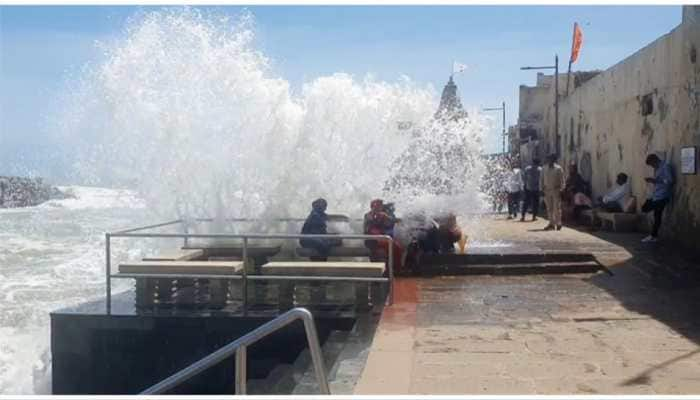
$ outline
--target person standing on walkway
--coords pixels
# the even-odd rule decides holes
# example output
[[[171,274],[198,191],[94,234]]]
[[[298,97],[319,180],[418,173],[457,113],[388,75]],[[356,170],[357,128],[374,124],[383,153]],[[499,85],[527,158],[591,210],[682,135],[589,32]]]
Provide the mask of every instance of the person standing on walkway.
[[[508,215],[507,219],[512,219],[517,217],[521,195],[523,188],[523,179],[521,170],[516,163],[513,163],[513,167],[507,177],[506,184],[508,207]]]
[[[561,206],[561,200],[562,192],[565,186],[565,179],[562,167],[556,163],[557,159],[556,153],[548,155],[548,164],[543,168],[541,176],[541,187],[544,193],[546,206],[548,215],[549,223],[544,229],[547,230],[561,230],[561,220],[562,213]]]
[[[646,201],[642,207],[642,212],[648,213],[653,211],[654,221],[651,234],[642,240],[642,242],[656,242],[658,239],[658,234],[661,224],[663,211],[670,199],[672,192],[674,181],[674,174],[671,165],[667,162],[661,160],[656,154],[650,154],[646,159],[646,164],[654,168],[654,177],[645,178],[645,181],[654,185],[652,196]]]
[[[521,212],[521,217],[520,221],[524,221],[526,213],[530,205],[532,208],[532,221],[536,221],[539,208],[540,196],[541,189],[540,182],[541,172],[540,161],[538,158],[534,158],[531,165],[527,166],[523,172],[524,188],[523,206]]]

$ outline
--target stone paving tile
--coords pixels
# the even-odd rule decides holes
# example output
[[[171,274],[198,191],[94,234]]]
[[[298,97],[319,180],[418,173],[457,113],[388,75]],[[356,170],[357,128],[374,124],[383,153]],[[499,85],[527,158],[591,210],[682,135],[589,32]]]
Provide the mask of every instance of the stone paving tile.
[[[506,376],[496,377],[467,377],[456,379],[447,378],[443,379],[425,376],[419,376],[412,379],[410,390],[410,394],[421,394],[444,395],[454,394],[473,395],[506,395],[529,394],[535,394],[535,384],[531,381],[518,379]]]
[[[577,377],[574,379],[538,379],[534,380],[534,384],[537,394],[550,395],[588,395],[601,394],[605,395],[618,394],[635,394],[652,395],[656,394],[653,386],[646,384],[625,385],[618,379],[581,379]]]
[[[523,224],[493,221],[483,225],[495,237],[552,251],[576,249],[592,251],[613,273],[525,276],[455,276],[413,280],[417,293],[415,309],[410,313],[399,313],[386,319],[383,334],[378,336],[375,361],[402,372],[391,374],[396,384],[370,377],[382,370],[368,363],[367,377],[381,385],[381,393],[402,394],[699,394],[700,387],[700,322],[695,319],[700,301],[700,293],[664,287],[654,277],[655,264],[634,243],[642,237],[603,234],[599,237],[567,228],[559,232],[528,232],[527,229],[540,229],[546,222]],[[604,238],[621,240],[622,245],[609,242]],[[371,391],[359,390],[355,394],[371,394]]]
[[[515,361],[518,357],[512,354],[496,353],[483,353],[469,354],[462,357],[454,357],[454,355],[445,353],[416,353],[414,358],[413,375],[417,375],[439,379],[466,377],[493,377],[502,376],[505,371],[505,366]]]
[[[382,351],[373,349],[369,356],[364,370],[362,376],[355,389],[355,393],[381,395],[386,394],[409,393],[411,382],[413,363],[413,352],[397,351]]]

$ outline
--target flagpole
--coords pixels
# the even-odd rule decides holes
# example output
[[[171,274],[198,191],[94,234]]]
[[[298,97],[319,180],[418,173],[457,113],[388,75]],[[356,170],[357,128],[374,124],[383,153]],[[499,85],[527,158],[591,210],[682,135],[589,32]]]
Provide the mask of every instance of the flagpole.
[[[571,69],[572,63],[570,58],[568,65],[567,80],[567,86],[566,95],[568,98],[569,93],[570,79]]]

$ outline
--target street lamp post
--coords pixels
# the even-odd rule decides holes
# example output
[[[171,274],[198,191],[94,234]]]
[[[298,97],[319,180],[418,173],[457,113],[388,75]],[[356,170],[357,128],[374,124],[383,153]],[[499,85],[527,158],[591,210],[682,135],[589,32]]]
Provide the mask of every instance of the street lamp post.
[[[558,56],[559,55],[555,54],[555,62],[553,66],[527,67],[521,67],[520,70],[532,70],[551,69],[555,69],[554,78],[555,91],[554,96],[555,118],[555,126],[554,130],[555,136],[555,141],[559,134],[559,102],[558,65]],[[557,153],[559,150],[557,147]]]
[[[502,107],[490,108],[484,108],[483,111],[502,111],[502,138],[503,144],[502,151],[504,155],[506,152],[506,138],[507,134],[506,129],[506,107],[505,100],[502,104]]]

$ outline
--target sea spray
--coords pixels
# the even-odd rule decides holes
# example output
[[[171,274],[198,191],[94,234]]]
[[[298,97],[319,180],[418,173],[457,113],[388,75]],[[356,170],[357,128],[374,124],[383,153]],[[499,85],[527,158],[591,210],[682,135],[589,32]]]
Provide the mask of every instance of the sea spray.
[[[384,197],[396,201],[399,215],[419,204],[422,209],[472,211],[483,207],[478,186],[484,171],[479,162],[484,123],[475,111],[459,123],[434,118],[436,104],[434,91],[403,77],[391,83],[339,73],[305,82],[297,96],[293,95],[288,81],[276,75],[271,61],[255,48],[254,21],[248,12],[232,20],[186,7],[145,13],[130,21],[121,38],[105,46],[104,62],[89,67],[67,103],[69,120],[62,126],[75,155],[74,163],[82,177],[104,184],[133,186],[152,209],[164,218],[216,217],[218,221],[233,217],[304,217],[313,198],[326,197],[332,210],[355,216],[363,214],[371,198]],[[435,192],[422,178],[450,183],[450,192]],[[410,178],[398,187],[389,184],[398,172]],[[459,158],[442,152],[445,143],[460,150]],[[411,151],[421,159],[407,162],[403,155]],[[413,129],[401,129],[407,122]]]

